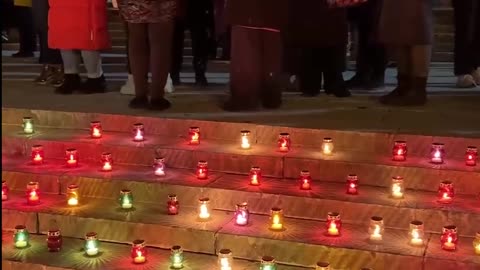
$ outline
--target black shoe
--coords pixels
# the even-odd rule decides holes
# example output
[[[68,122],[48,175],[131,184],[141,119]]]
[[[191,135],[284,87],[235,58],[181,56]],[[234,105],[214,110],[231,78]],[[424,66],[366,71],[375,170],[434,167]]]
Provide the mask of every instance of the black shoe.
[[[34,57],[34,53],[32,52],[23,52],[19,51],[19,52],[12,54],[11,57],[16,58],[29,58]]]
[[[77,74],[65,74],[63,84],[58,87],[55,89],[55,93],[60,94],[71,94],[75,91],[79,90],[81,86],[81,80],[79,75]]]
[[[133,109],[147,109],[149,106],[148,98],[145,96],[141,97],[135,97],[130,101],[128,106]]]
[[[380,102],[384,104],[389,104],[400,96],[404,95],[412,86],[412,82],[411,78],[407,75],[403,74],[398,74],[397,77],[397,86],[394,90],[387,94],[380,97]]]
[[[44,64],[42,67],[41,74],[40,72],[39,76],[34,79],[34,83],[41,85],[45,85],[49,83],[49,82],[52,78],[54,74],[54,68],[47,64]]]
[[[171,73],[170,75],[172,82],[173,85],[176,86],[180,85],[181,83],[180,77],[179,74],[175,74]]]
[[[201,76],[196,76],[195,81],[195,85],[199,87],[206,87],[208,86],[208,82],[205,76],[206,75],[199,75]]]
[[[104,93],[106,90],[106,81],[104,76],[103,73],[100,77],[96,78],[87,78],[87,80],[82,84],[81,91],[84,95],[85,94]]]
[[[394,96],[387,99],[381,99],[382,104],[397,106],[418,106],[426,104],[427,100],[426,90],[427,78],[421,77],[413,78],[412,77],[410,87],[402,92]]]
[[[151,99],[149,107],[150,110],[162,111],[170,108],[171,107],[171,103],[166,99],[162,97],[162,98]]]

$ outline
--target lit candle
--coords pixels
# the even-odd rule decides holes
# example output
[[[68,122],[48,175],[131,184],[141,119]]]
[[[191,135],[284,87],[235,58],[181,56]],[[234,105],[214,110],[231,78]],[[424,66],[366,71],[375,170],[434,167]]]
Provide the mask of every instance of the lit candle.
[[[41,145],[33,145],[31,151],[32,164],[36,165],[40,165],[43,164],[44,160],[44,153],[43,146]]]
[[[96,139],[97,138],[101,138],[102,136],[102,127],[100,122],[98,121],[92,121],[90,124],[90,133],[91,137]]]
[[[355,195],[359,194],[358,193],[358,176],[355,174],[351,174],[347,176],[347,181],[346,194]]]
[[[270,229],[276,231],[283,230],[283,211],[281,208],[273,207],[275,208],[271,208],[271,212],[270,216],[271,222]]]
[[[416,246],[423,246],[424,230],[424,226],[423,222],[419,221],[412,221],[409,226],[410,242],[411,245]]]
[[[252,166],[250,172],[250,185],[254,186],[258,186],[260,185],[262,176],[260,167],[254,166]]]
[[[200,199],[199,200],[199,212],[198,216],[200,220],[208,220],[210,217],[211,216],[210,212],[210,202],[209,198],[202,198]]]
[[[56,252],[60,251],[61,247],[63,243],[63,239],[59,229],[52,229],[54,230],[49,230],[47,233],[47,247],[49,252]]]
[[[102,165],[102,171],[112,171],[113,160],[112,155],[113,154],[109,153],[105,152],[106,153],[102,153],[101,159]]]
[[[29,182],[27,185],[27,194],[26,192],[27,200],[27,204],[30,205],[36,205],[40,203],[40,198],[39,183],[37,182]]]
[[[307,170],[302,170],[300,174],[300,189],[303,190],[311,190],[311,185],[312,179],[309,171]]]
[[[182,269],[183,267],[184,258],[183,251],[181,247],[182,246],[173,246],[171,249],[170,264],[171,268],[176,269]]]
[[[2,179],[2,201],[4,201],[8,200],[9,189],[7,184],[5,180],[4,182]]]
[[[248,204],[245,202],[236,205],[235,218],[235,224],[240,226],[244,226],[248,224],[249,220],[249,215]]]
[[[340,214],[337,212],[329,212],[327,216],[327,223],[326,221],[327,228],[327,235],[332,236],[339,236],[340,234],[341,229],[342,225]]]
[[[244,131],[241,131],[241,148],[244,149],[249,149],[251,148],[250,139],[250,131],[246,130],[242,130]]]
[[[207,179],[208,177],[208,162],[202,160],[197,163],[197,178],[200,179]]]
[[[458,239],[457,230],[456,226],[451,225],[449,226],[444,226],[442,230],[441,242],[441,246],[443,250],[450,251],[455,251],[457,246]]]
[[[440,143],[433,143],[431,149],[431,163],[438,164],[442,164],[444,161],[444,157],[445,153],[444,144]]]
[[[165,159],[162,157],[156,157],[154,161],[154,174],[157,176],[165,176]]]
[[[261,259],[261,263],[260,270],[275,270],[277,269],[276,264],[274,257],[268,256],[263,256]]]
[[[221,270],[232,270],[233,264],[233,260],[232,253],[230,249],[222,249],[219,251],[218,258],[218,265],[220,269]]]
[[[131,257],[133,261],[134,264],[142,264],[146,262],[147,252],[146,245],[144,240],[136,240],[132,242],[132,244]]]
[[[452,202],[454,197],[454,187],[452,182],[448,181],[442,181],[439,186],[438,191],[438,202],[447,204]]]
[[[403,177],[399,176],[396,176],[392,178],[391,191],[391,196],[396,199],[400,199],[404,198],[404,186],[403,188],[404,182]]]
[[[131,209],[133,206],[133,195],[130,189],[123,189],[120,191],[119,202],[122,209]]]
[[[199,145],[200,143],[200,128],[198,127],[191,127],[190,126],[188,135],[189,139],[189,144],[192,145]]]
[[[144,125],[141,123],[136,123],[135,125],[134,123],[133,132],[134,136],[133,140],[136,142],[139,142],[144,141],[144,133],[145,133],[144,129]]]
[[[291,144],[291,140],[289,134],[290,133],[280,133],[279,137],[278,142],[279,151],[282,152],[287,152],[290,150]]]
[[[23,120],[23,125],[22,123],[24,133],[26,134],[30,134],[34,133],[33,120],[31,117],[24,117]]]
[[[331,270],[330,265],[328,262],[317,262],[315,270]]]
[[[327,155],[331,155],[333,152],[334,148],[333,139],[328,137],[323,139],[323,142],[321,147],[323,154]]]
[[[476,235],[476,237],[473,242],[473,246],[474,248],[475,254],[480,255],[480,232],[477,232]]]
[[[93,232],[90,232],[85,235],[85,254],[88,256],[94,256],[98,255],[99,251],[99,242],[97,238],[97,233]]]
[[[177,197],[175,194],[171,194],[168,196],[167,207],[167,213],[170,215],[177,215],[179,211],[179,200],[178,202]]]
[[[17,225],[16,227],[15,225],[14,240],[14,246],[19,249],[27,247],[29,244],[29,234],[25,226],[23,225]]]
[[[396,161],[404,161],[406,160],[407,152],[407,145],[406,141],[395,141],[393,149],[393,160]]]
[[[66,162],[67,167],[77,167],[78,165],[78,154],[77,150],[73,148],[70,148],[66,150],[66,156],[65,154]]]
[[[466,156],[465,154],[466,159],[465,162],[467,166],[476,166],[476,164],[478,156],[478,152],[477,147],[473,146],[468,146],[466,152]]]
[[[67,198],[67,202],[69,206],[74,206],[78,205],[78,201],[79,197],[78,192],[78,185],[74,184],[72,184],[67,187],[67,194],[66,192]]]
[[[371,241],[381,241],[384,230],[384,226],[383,217],[373,216],[370,221],[369,232]]]

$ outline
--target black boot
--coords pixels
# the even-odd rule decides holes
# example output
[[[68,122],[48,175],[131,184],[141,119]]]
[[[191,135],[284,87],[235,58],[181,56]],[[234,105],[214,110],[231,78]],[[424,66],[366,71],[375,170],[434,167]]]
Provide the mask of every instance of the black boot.
[[[79,75],[77,74],[65,74],[64,76],[64,80],[63,84],[55,89],[55,93],[60,94],[71,94],[75,91],[79,90],[81,86],[81,80]]]
[[[380,102],[384,104],[388,104],[393,100],[397,98],[405,93],[411,88],[412,84],[410,77],[410,76],[403,74],[398,74],[397,77],[397,87],[392,91],[388,94],[380,97]]]
[[[427,81],[427,77],[413,77],[411,80],[411,87],[406,90],[398,96],[394,98],[389,99],[385,104],[389,105],[398,106],[418,106],[426,104],[427,100],[426,89]]]
[[[146,109],[149,107],[149,103],[148,98],[147,96],[136,96],[130,101],[128,106],[133,109]]]
[[[324,72],[324,87],[325,93],[329,95],[332,94],[337,97],[347,97],[352,96],[350,92],[347,88],[341,72],[334,72],[330,73]]]
[[[166,99],[162,97],[160,98],[153,98],[151,99],[149,109],[151,110],[162,111],[170,108],[171,107],[171,103]]]
[[[38,77],[35,78],[34,82],[37,84],[42,85],[46,85],[52,78],[54,74],[54,68],[47,64],[43,64],[41,72]]]
[[[105,92],[106,88],[106,81],[104,76],[103,73],[100,77],[96,78],[88,78],[83,84],[81,88],[81,92],[84,94],[103,93]]]
[[[199,87],[204,87],[208,86],[208,82],[205,75],[206,71],[207,63],[207,59],[200,59],[202,60],[198,60],[194,63],[195,77],[195,85]]]

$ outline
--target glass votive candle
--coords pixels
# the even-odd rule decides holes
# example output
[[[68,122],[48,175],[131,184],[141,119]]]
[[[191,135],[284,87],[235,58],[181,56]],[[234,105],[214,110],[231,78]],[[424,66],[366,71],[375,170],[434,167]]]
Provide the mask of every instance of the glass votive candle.
[[[327,216],[327,220],[326,224],[327,234],[329,236],[340,236],[341,233],[342,223],[340,215],[338,212],[329,212]]]
[[[291,146],[291,141],[289,133],[281,133],[279,134],[278,143],[279,151],[282,152],[287,152],[290,150]]]
[[[74,184],[72,184],[67,187],[66,197],[67,195],[67,204],[70,206],[74,206],[78,205],[79,201],[79,189],[78,185]]]
[[[204,221],[210,219],[211,215],[211,209],[210,202],[209,198],[202,198],[200,199],[199,200],[199,209],[198,216],[200,220]]]
[[[371,218],[368,232],[370,236],[369,239],[372,241],[381,241],[383,238],[384,229],[384,225],[383,218],[381,217],[375,216],[371,217]]]
[[[183,267],[184,259],[183,250],[181,247],[181,246],[176,245],[171,248],[170,263],[170,267],[173,269],[182,269]]]
[[[106,153],[102,153],[101,158],[101,162],[102,166],[101,170],[106,172],[111,171],[112,171],[113,159],[112,154],[110,153],[104,152]]]
[[[44,149],[42,145],[33,145],[31,149],[31,156],[32,164],[35,165],[40,165],[44,163],[45,154],[44,153]]]
[[[448,225],[450,226],[444,226],[442,230],[442,235],[440,240],[442,249],[448,251],[455,251],[457,247],[458,240],[458,236],[457,227],[452,225]]]
[[[77,150],[73,148],[70,148],[66,150],[65,158],[66,160],[66,166],[70,168],[79,166],[78,165],[79,159]]]
[[[145,137],[144,139],[145,134],[144,125],[141,123],[135,123],[133,127],[133,132],[134,138],[133,136],[133,141],[138,142],[144,141]]]
[[[423,246],[424,242],[424,234],[425,234],[424,230],[424,226],[423,222],[414,220],[416,221],[411,222],[409,226],[410,244],[414,246]]]
[[[142,264],[146,262],[147,256],[147,251],[146,244],[144,240],[137,239],[132,242],[131,256],[133,264]]]
[[[60,251],[61,248],[63,243],[63,239],[61,233],[59,229],[52,229],[47,232],[47,247],[49,252],[56,252]]]
[[[197,172],[196,170],[197,179],[207,179],[208,177],[209,170],[208,167],[208,162],[206,161],[198,161],[197,166]]]
[[[300,173],[300,189],[303,190],[311,190],[312,178],[310,172],[307,170],[302,170]]]
[[[473,242],[473,246],[475,253],[475,254],[480,255],[480,232],[478,232],[477,231],[476,236]]]
[[[355,174],[351,174],[347,176],[346,194],[355,195],[359,194],[358,193],[358,176]]]
[[[179,202],[176,195],[175,194],[171,194],[168,196],[167,207],[167,213],[170,215],[177,215],[179,211]]]
[[[249,149],[251,148],[250,137],[251,132],[247,130],[243,130],[242,132],[241,130],[241,148],[244,149]]]
[[[277,270],[276,263],[274,257],[270,256],[264,256],[261,258],[260,269],[261,270]]]
[[[232,270],[233,268],[233,258],[232,253],[230,249],[222,249],[219,251],[218,258],[218,265],[220,270]]]
[[[161,157],[156,157],[154,160],[154,174],[157,176],[165,176],[165,167],[166,169],[165,162],[165,158]]]
[[[26,134],[30,134],[34,133],[34,128],[33,119],[30,117],[24,117],[22,122],[23,132]]]
[[[448,204],[452,202],[455,194],[454,191],[454,187],[452,182],[450,181],[442,181],[439,186],[438,191],[438,202],[446,204]]]
[[[274,231],[280,231],[284,229],[283,225],[284,221],[283,211],[281,208],[273,207],[275,208],[271,208],[270,215],[270,219],[271,223],[270,225],[270,229]]]
[[[133,206],[133,195],[130,189],[122,189],[120,192],[119,199],[120,207],[123,209],[131,209]]]
[[[198,127],[190,127],[189,130],[188,134],[189,142],[190,145],[199,145],[200,143],[200,128]]]
[[[39,184],[38,182],[34,182],[32,181],[27,184],[26,196],[28,205],[36,205],[40,204],[40,195]]]
[[[254,167],[251,167],[249,175],[250,179],[250,185],[255,186],[259,186],[261,182],[262,175],[261,172],[261,168],[257,166],[252,166]]]
[[[437,164],[441,164],[444,162],[444,158],[445,154],[444,144],[440,143],[433,143],[431,147],[431,163]]]
[[[323,139],[323,142],[321,147],[322,151],[323,154],[327,155],[331,155],[333,152],[334,148],[333,139],[328,137],[327,137]]]
[[[478,156],[478,152],[477,147],[473,146],[468,146],[466,151],[465,158],[465,164],[468,166],[476,166],[476,164]]]
[[[403,177],[399,176],[396,176],[392,178],[391,185],[391,197],[395,199],[400,199],[404,198],[404,181]]]
[[[9,193],[9,189],[7,184],[6,181],[2,180],[2,201],[4,201],[8,200]]]
[[[89,256],[91,256],[89,257],[98,255],[99,251],[99,241],[97,237],[97,233],[95,232],[90,232],[85,235],[85,245],[84,250],[85,248],[85,255]]]
[[[14,247],[20,249],[28,247],[30,238],[29,235],[29,233],[24,225],[17,225],[16,227],[15,225],[14,237],[13,235],[14,241]]]
[[[328,262],[317,262],[316,265],[315,270],[331,270],[330,265]]]
[[[90,132],[91,138],[97,139],[102,137],[102,129],[101,122],[99,121],[92,121],[90,124]]]
[[[248,204],[245,202],[236,205],[235,218],[235,224],[239,226],[243,226],[248,225],[249,219],[249,215]]]
[[[404,161],[406,160],[407,152],[408,152],[407,145],[406,141],[396,141],[394,142],[393,151],[393,160],[396,161]]]

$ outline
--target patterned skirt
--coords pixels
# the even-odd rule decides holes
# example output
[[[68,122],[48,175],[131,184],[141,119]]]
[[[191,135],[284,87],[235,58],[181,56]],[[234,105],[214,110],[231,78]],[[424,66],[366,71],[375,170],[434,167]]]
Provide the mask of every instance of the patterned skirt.
[[[177,0],[118,0],[120,14],[124,20],[130,23],[157,23],[162,22],[173,21],[177,14]]]

